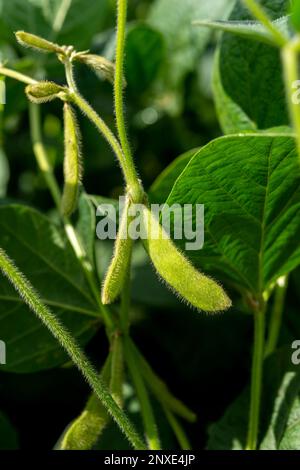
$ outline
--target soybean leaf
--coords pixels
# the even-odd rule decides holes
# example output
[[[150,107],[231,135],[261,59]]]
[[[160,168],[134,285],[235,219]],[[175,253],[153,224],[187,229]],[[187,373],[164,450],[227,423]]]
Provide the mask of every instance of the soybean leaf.
[[[259,129],[265,129],[277,126],[289,124],[280,56],[280,51],[274,47],[251,40],[238,37],[225,33],[222,37],[220,48],[220,56],[219,65],[221,85],[229,99],[236,103],[249,118],[249,123],[253,122]],[[262,4],[271,18],[278,19],[286,14],[288,4],[287,0],[262,0]],[[251,15],[241,2],[237,3],[230,17],[231,21],[252,20]],[[215,98],[218,103],[220,94],[216,93]],[[223,103],[219,103],[220,109]]]
[[[145,24],[138,24],[131,28],[127,34],[126,45],[126,79],[129,91],[136,93],[140,93],[147,89],[152,82],[157,76],[165,55],[165,46],[164,39],[161,33],[150,27]]]
[[[149,14],[147,22],[163,34],[166,42],[168,54],[164,69],[161,74],[160,87],[162,93],[167,93],[169,102],[173,92],[174,96],[173,103],[169,105],[171,112],[178,113],[182,104],[179,99],[178,93],[186,76],[195,69],[195,64],[199,59],[210,39],[211,33],[208,29],[202,28],[195,28],[191,23],[197,19],[226,19],[234,4],[234,0],[214,0],[213,9],[209,0],[187,0],[178,2],[174,6],[174,0],[155,0]]]
[[[174,160],[159,176],[152,185],[149,191],[149,196],[152,203],[164,203],[166,200],[176,180],[194,155],[199,149],[194,149],[185,153]]]
[[[0,244],[25,274],[40,294],[45,304],[49,306],[56,315],[61,318],[64,324],[81,343],[85,343],[96,332],[97,322],[97,308],[91,297],[89,289],[80,265],[63,231],[40,213],[28,207],[18,205],[0,206]],[[66,360],[66,356],[56,341],[34,315],[29,310],[5,278],[1,277],[0,290],[0,309],[1,339],[5,341],[7,346],[7,366],[2,366],[4,370],[23,373],[36,371],[54,367],[61,364]]]
[[[201,269],[213,271],[241,288],[246,289],[255,295],[264,291],[279,277],[294,269],[300,262],[300,248],[299,244],[300,228],[300,172],[293,138],[284,135],[280,136],[273,134],[246,135],[224,137],[213,141],[197,153],[177,180],[167,201],[170,206],[175,203],[184,204],[205,204],[205,242],[202,250],[187,252],[193,263]],[[186,240],[180,240],[178,245],[184,250]]]
[[[80,48],[88,47],[94,33],[100,31],[109,6],[106,0],[99,2],[87,2],[83,0],[11,0],[10,1],[0,0],[0,4],[1,18],[12,31],[24,30],[58,42],[62,44],[73,44]]]
[[[209,29],[230,33],[239,36],[243,38],[258,41],[265,43],[269,45],[276,45],[272,36],[268,30],[260,23],[256,21],[216,21],[200,20],[194,22],[194,26],[204,27],[211,28]],[[273,22],[275,27],[278,29],[287,37],[291,36],[291,33],[289,25],[289,19],[288,15],[278,19]]]
[[[300,449],[300,440],[298,423],[299,419],[299,409],[300,375],[296,367],[291,364],[290,348],[280,350],[270,357],[265,363],[264,390],[262,402],[262,409],[264,412],[262,417],[260,437],[260,450]],[[249,414],[249,386],[227,410],[219,422],[211,426],[209,433],[208,450],[241,450],[245,448]]]
[[[219,49],[216,53],[213,71],[213,78],[212,85],[215,103],[219,121],[224,134],[233,134],[238,131],[253,131],[257,130],[256,124],[252,121],[250,119],[237,103],[233,101],[224,89],[220,75],[220,68],[219,64],[220,58],[220,52]]]
[[[15,430],[5,415],[0,411],[0,433],[1,437],[0,442],[0,450],[14,450],[18,449],[18,441],[17,434]]]

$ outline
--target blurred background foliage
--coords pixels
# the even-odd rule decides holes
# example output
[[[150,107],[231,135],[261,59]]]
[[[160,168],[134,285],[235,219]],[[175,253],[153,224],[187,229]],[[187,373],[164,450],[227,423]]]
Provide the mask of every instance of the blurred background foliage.
[[[219,19],[227,17],[234,3],[230,0],[130,0],[126,60],[126,99],[128,128],[138,168],[147,189],[166,166],[181,154],[193,148],[202,146],[221,134],[212,97],[211,78],[217,35],[191,25],[193,20],[211,18]],[[242,390],[248,378],[252,332],[251,317],[234,309],[223,316],[210,317],[199,315],[180,304],[156,279],[150,267],[145,265],[142,251],[136,247],[133,275],[133,337],[155,369],[166,381],[175,394],[198,413],[198,423],[186,426],[194,448],[205,448],[208,426],[222,416],[224,410]],[[115,37],[115,0],[0,0],[0,60],[16,70],[37,78],[46,78],[64,84],[63,67],[51,56],[36,54],[17,45],[12,31],[24,30],[63,44],[73,44],[78,51],[86,49],[113,59]],[[0,414],[0,448],[52,448],[66,425],[81,411],[88,394],[88,388],[78,373],[68,365],[60,368],[23,375],[0,371],[0,408],[6,416]],[[44,181],[37,169],[31,146],[27,104],[23,85],[6,79],[7,101],[0,114],[0,203],[16,201],[36,207],[44,213],[53,215],[52,201]],[[122,177],[110,149],[85,118],[80,117],[83,140],[84,162],[84,186],[87,193],[116,198],[122,192]],[[110,125],[114,126],[112,87],[83,66],[77,66],[76,75],[80,90]],[[42,107],[44,139],[58,179],[62,184],[63,139],[61,103],[55,102]],[[100,366],[107,352],[107,342],[103,330],[99,330],[87,347],[89,355]],[[123,448],[126,443],[115,428],[108,430],[101,445],[108,448]],[[97,243],[97,257],[100,272],[104,270],[110,255],[111,245]],[[160,422],[165,446],[173,449],[176,445],[164,422]],[[283,334],[288,338],[293,327],[295,305],[291,309],[291,318]],[[132,415],[137,415],[133,401],[129,408]],[[129,385],[128,400],[132,401]]]

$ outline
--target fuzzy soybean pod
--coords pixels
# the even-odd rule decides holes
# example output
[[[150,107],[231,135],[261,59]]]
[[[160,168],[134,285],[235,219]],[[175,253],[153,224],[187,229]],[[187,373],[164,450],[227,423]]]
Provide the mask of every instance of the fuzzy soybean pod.
[[[23,31],[19,31],[15,33],[17,40],[22,46],[31,48],[40,52],[49,53],[61,53],[63,52],[62,48],[58,45],[42,38],[33,34],[28,33]]]
[[[130,218],[128,212],[130,205],[130,200],[127,196],[125,206],[123,212],[118,234],[115,242],[114,253],[111,263],[109,267],[103,284],[101,297],[103,305],[111,304],[118,298],[122,291],[130,266],[130,262],[132,251],[133,241],[128,232],[128,226]]]
[[[64,188],[62,198],[61,210],[63,215],[67,216],[71,215],[76,208],[82,175],[81,152],[81,140],[77,123],[74,111],[69,103],[64,103],[64,131],[65,145],[64,168]]]
[[[226,310],[231,306],[231,301],[221,286],[212,279],[197,270],[193,266],[180,250],[179,251],[154,215],[151,212],[148,207],[143,206],[142,215],[144,230],[147,237],[145,241],[145,246],[155,268],[158,273],[171,289],[175,291],[181,298],[199,310],[213,313]]]

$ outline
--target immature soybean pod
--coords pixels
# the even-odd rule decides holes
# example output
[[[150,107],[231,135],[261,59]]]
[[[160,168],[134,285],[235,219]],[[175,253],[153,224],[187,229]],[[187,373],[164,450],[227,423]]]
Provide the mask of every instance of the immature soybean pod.
[[[79,188],[81,181],[82,174],[81,155],[80,145],[81,146],[79,130],[74,112],[70,104],[65,102],[64,107],[64,131],[65,145],[64,168],[64,189],[62,199],[61,209],[64,216],[69,216],[75,210],[77,203]]]
[[[147,207],[143,206],[142,214],[144,227],[147,237],[145,243],[147,251],[158,273],[177,294],[193,306],[200,310],[208,312],[216,312],[228,309],[232,305],[230,300],[220,285],[210,278],[195,269],[185,256],[178,250],[158,221]],[[151,237],[151,233],[156,235]]]
[[[128,233],[128,227],[129,221],[128,210],[130,206],[130,200],[127,196],[123,212],[118,234],[115,244],[113,257],[105,278],[102,289],[102,302],[104,305],[113,303],[118,298],[122,291],[130,265],[133,241]]]

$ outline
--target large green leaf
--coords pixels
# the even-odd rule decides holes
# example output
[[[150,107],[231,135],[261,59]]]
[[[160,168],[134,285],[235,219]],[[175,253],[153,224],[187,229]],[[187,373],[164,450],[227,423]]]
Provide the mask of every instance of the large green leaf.
[[[63,44],[74,44],[76,47],[81,48],[89,46],[93,34],[100,31],[104,21],[108,6],[107,0],[102,0],[95,2],[87,2],[85,0],[0,0],[0,15],[5,24],[9,26],[12,31],[23,30],[40,35],[48,39],[54,39]]]
[[[277,352],[265,362],[264,390],[262,404],[262,417],[260,435],[260,450],[300,450],[300,428],[299,424],[300,412],[299,402],[300,384],[300,374],[296,367],[291,364],[291,352],[289,348]],[[247,388],[227,410],[222,418],[209,429],[208,450],[241,450],[245,448],[249,415],[249,388]]]
[[[15,430],[9,421],[4,414],[0,411],[0,450],[14,450],[18,449],[18,441],[17,434]]]
[[[78,340],[83,343],[87,341],[95,331],[98,322],[97,317],[97,308],[91,297],[90,291],[81,268],[65,235],[56,225],[36,211],[28,207],[16,205],[0,206],[0,244],[32,283],[41,296],[44,303],[49,306]],[[6,279],[1,276],[0,289],[0,323],[1,339],[7,344],[7,365],[3,366],[3,370],[18,372],[31,372],[56,366],[66,361],[66,356],[56,341],[28,308]]]
[[[280,276],[294,269],[300,262],[300,170],[293,138],[284,135],[266,134],[260,135],[244,135],[223,137],[212,142],[196,153],[176,182],[167,202],[170,206],[175,203],[184,204],[205,204],[205,238],[204,249],[197,251],[188,251],[187,254],[198,268],[212,271],[255,294],[259,294],[267,288]],[[181,240],[179,244],[184,250],[186,240]]]
[[[220,58],[219,62],[220,72],[219,78],[221,82],[220,86],[228,97],[239,106],[249,119],[249,123],[253,122],[259,129],[265,129],[276,126],[285,125],[289,123],[282,73],[282,69],[279,50],[274,47],[251,40],[237,37],[225,32],[222,38],[220,49]],[[262,0],[262,4],[272,19],[276,19],[286,14],[287,0]],[[251,15],[241,2],[237,3],[229,20],[236,21],[251,19]],[[227,105],[222,101],[222,96],[219,92],[219,87],[215,87],[215,98],[219,109]],[[230,101],[226,104],[230,106]],[[230,114],[230,108],[227,113]],[[239,130],[238,126],[235,131]]]

